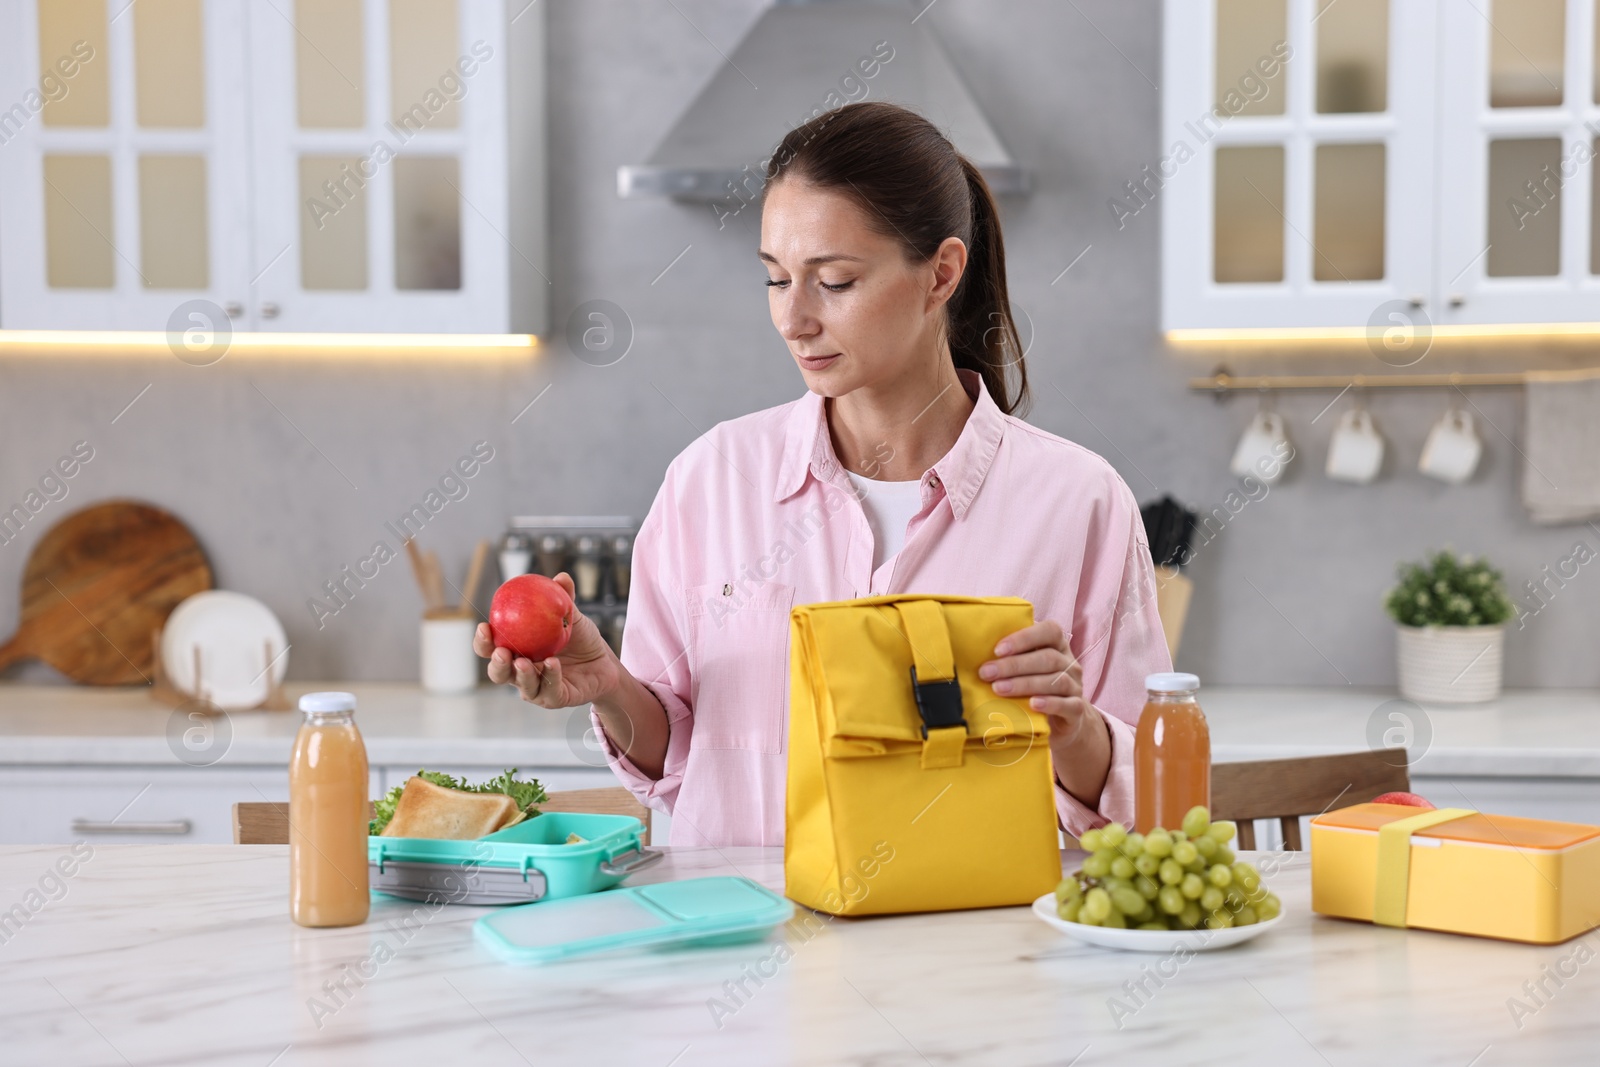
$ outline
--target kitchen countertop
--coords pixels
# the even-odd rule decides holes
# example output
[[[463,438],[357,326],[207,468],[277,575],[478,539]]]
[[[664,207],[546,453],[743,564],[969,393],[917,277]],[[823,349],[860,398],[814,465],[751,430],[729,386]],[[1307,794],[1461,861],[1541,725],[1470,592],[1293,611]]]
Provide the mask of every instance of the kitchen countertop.
[[[40,881],[65,847],[0,847],[0,907],[27,900],[30,889],[57,890],[24,904],[25,921],[0,931],[0,1063],[310,1066],[322,1064],[635,1064],[657,1067],[727,1064],[1242,1064],[1307,1065],[1392,1063],[1412,1065],[1591,1064],[1599,1028],[1593,1020],[1594,973],[1576,970],[1600,937],[1541,947],[1332,920],[1309,914],[1309,860],[1292,853],[1267,881],[1284,900],[1284,923],[1260,939],[1229,950],[1181,957],[1111,952],[1078,944],[1018,908],[788,924],[777,943],[628,954],[531,968],[503,964],[473,940],[470,923],[488,909],[375,899],[371,920],[361,928],[298,929],[286,917],[287,849],[279,846],[97,845],[61,888]],[[781,891],[781,849],[669,849],[667,861],[636,877],[639,882],[738,872]],[[1544,979],[1546,992],[1530,996],[1524,984]]]
[[[291,703],[304,693],[329,689],[353,692],[357,698],[357,718],[372,764],[448,765],[477,763],[551,767],[606,767],[603,755],[583,738],[591,724],[586,707],[551,711],[521,701],[510,687],[484,686],[469,694],[445,696],[426,695],[417,684],[316,682],[286,685]],[[143,687],[99,688],[45,685],[0,685],[0,763],[176,764],[167,734],[191,726],[185,713],[152,700]],[[230,711],[225,717],[229,738],[227,752],[214,765],[286,765],[301,714],[291,711]]]
[[[1385,732],[1405,730],[1412,775],[1430,776],[1549,777],[1600,777],[1600,689],[1509,689],[1494,701],[1473,705],[1418,704],[1400,697],[1396,691],[1370,688],[1218,687],[1198,693],[1211,728],[1213,758],[1219,761],[1283,758],[1385,747]]]
[[[1199,693],[1211,728],[1214,758],[1222,762],[1358,750],[1383,744],[1384,731],[1409,727],[1412,773],[1423,776],[1463,776],[1600,778],[1600,690],[1515,690],[1483,705],[1419,707],[1386,690],[1357,688],[1213,687]],[[583,737],[590,724],[585,708],[547,711],[520,701],[509,687],[485,687],[465,696],[429,696],[412,683],[298,683],[287,687],[291,698],[316,689],[341,688],[357,694],[359,720],[373,764],[512,764],[531,767],[604,767],[603,756]],[[183,716],[150,700],[144,689],[0,684],[0,762],[9,764],[174,763],[167,730],[189,726]],[[295,712],[229,713],[230,744],[218,765],[283,764],[300,717]]]

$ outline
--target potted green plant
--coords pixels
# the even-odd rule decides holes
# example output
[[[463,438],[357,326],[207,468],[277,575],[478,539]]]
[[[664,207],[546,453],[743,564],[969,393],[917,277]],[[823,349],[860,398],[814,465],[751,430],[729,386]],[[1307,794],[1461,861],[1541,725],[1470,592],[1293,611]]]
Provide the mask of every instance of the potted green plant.
[[[1384,607],[1397,624],[1399,689],[1407,699],[1440,703],[1472,703],[1495,699],[1501,692],[1505,622],[1514,615],[1514,606],[1505,589],[1502,574],[1486,561],[1469,555],[1459,557],[1449,548],[1431,553],[1422,563],[1401,563],[1397,569],[1399,581],[1385,596]]]

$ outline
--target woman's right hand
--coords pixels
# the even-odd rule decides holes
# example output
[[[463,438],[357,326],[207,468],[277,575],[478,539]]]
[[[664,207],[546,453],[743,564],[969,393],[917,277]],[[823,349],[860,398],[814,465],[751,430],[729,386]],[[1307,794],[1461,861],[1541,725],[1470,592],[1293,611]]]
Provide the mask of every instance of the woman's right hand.
[[[494,644],[488,623],[479,623],[474,638],[474,652],[488,661],[486,674],[494,684],[515,684],[523,700],[551,709],[579,706],[605,698],[617,689],[623,669],[616,655],[602,637],[595,623],[574,606],[571,635],[567,645],[558,655],[538,662],[514,654],[511,649]],[[563,571],[553,579],[575,600],[573,579]]]

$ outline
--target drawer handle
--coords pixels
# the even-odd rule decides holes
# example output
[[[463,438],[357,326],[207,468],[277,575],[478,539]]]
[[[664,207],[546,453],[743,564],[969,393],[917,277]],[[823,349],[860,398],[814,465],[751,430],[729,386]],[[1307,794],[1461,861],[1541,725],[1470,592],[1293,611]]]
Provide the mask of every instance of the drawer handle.
[[[163,834],[180,835],[189,834],[192,830],[191,820],[179,819],[164,821],[126,822],[106,821],[74,818],[71,825],[72,832],[82,834]]]

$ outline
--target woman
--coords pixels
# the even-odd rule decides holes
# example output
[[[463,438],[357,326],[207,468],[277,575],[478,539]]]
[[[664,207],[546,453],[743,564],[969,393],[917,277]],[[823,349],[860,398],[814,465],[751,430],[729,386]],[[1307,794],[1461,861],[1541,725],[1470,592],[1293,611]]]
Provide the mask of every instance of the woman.
[[[1012,416],[1028,392],[1021,351],[1009,310],[999,217],[983,177],[928,121],[898,106],[875,102],[847,105],[790,131],[767,166],[759,258],[767,270],[770,313],[810,390],[802,399],[719,424],[675,458],[635,541],[628,617],[621,657],[613,655],[590,620],[579,615],[563,654],[537,664],[494,646],[484,623],[474,643],[494,683],[515,683],[524,699],[550,709],[590,704],[612,768],[645,804],[671,814],[673,845],[779,845],[783,841],[789,613],[793,605],[899,592],[1022,596],[1034,603],[1036,623],[1004,638],[978,673],[1003,697],[1024,697],[1049,719],[1058,815],[1069,834],[1132,815],[1132,742],[1146,674],[1171,669],[1155,600],[1153,568],[1136,502],[1124,482],[1101,457]]]

